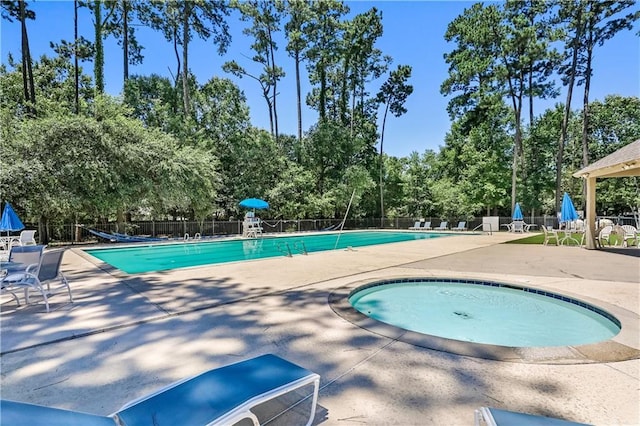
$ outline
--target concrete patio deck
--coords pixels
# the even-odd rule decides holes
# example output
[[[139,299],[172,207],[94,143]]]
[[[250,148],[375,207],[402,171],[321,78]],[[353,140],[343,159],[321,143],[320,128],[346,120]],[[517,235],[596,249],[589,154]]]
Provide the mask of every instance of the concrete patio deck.
[[[73,289],[73,305],[62,291],[51,298],[52,313],[45,313],[42,303],[18,308],[10,297],[1,299],[0,361],[2,398],[102,414],[113,413],[125,403],[175,381],[212,368],[265,353],[274,353],[320,374],[321,388],[315,425],[447,425],[472,424],[474,409],[485,405],[594,424],[640,425],[640,327],[639,314],[640,262],[637,249],[591,251],[575,247],[499,244],[519,236],[503,232],[492,235],[468,235],[344,250],[136,275],[110,274],[75,248],[65,254],[63,269]],[[541,288],[592,302],[623,317],[627,333],[622,343],[636,354],[628,361],[577,364],[550,357],[548,363],[501,362],[451,354],[411,345],[396,338],[372,333],[336,315],[327,301],[332,291],[352,283],[401,276],[473,277]],[[280,420],[278,424],[292,424],[292,420]]]

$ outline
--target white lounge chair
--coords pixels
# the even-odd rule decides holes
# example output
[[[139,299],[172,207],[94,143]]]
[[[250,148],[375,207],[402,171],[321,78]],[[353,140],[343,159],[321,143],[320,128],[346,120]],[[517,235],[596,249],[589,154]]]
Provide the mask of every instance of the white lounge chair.
[[[452,227],[451,230],[458,231],[466,231],[467,229],[466,225],[466,221],[460,221],[456,227]]]
[[[448,230],[448,222],[446,221],[442,221],[439,225],[438,227],[434,228],[434,230]]]
[[[432,230],[431,223],[430,221],[426,221],[420,229],[423,230]]]
[[[421,221],[415,221],[414,225],[408,228],[408,229],[413,230],[417,230],[421,228]]]
[[[558,231],[554,229],[550,228],[548,228],[544,225],[541,226],[544,234],[544,240],[543,245],[545,245],[546,246],[551,239],[555,239],[556,247],[557,245],[558,247],[559,243]]]
[[[246,419],[257,425],[261,424],[251,409],[261,404],[306,386],[313,385],[313,394],[304,397],[311,396],[311,413],[307,422],[307,426],[311,424],[315,415],[320,379],[319,375],[272,354],[268,354],[208,371],[192,378],[177,382],[156,392],[131,402],[109,416],[99,416],[85,413],[5,400],[0,400],[1,425],[28,425],[32,426],[57,424],[64,425],[110,426],[145,425],[230,425]],[[298,397],[291,407],[301,401]]]
[[[517,412],[504,410],[488,407],[482,407],[475,411],[475,426],[487,425],[490,426],[565,426],[586,425],[583,423],[579,423],[553,418]]]

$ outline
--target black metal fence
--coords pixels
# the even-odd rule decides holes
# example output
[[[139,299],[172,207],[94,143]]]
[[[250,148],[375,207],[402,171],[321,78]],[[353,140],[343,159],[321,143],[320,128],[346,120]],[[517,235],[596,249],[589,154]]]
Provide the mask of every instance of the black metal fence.
[[[98,225],[50,224],[47,228],[49,243],[68,244],[83,244],[101,239],[90,233],[87,228],[105,232],[117,232],[132,235],[175,238],[184,238],[187,234],[191,239],[197,233],[204,237],[242,234],[242,220],[225,221],[211,220],[203,221],[138,221],[128,222],[124,229],[118,229],[117,224],[113,222]],[[293,219],[289,220],[267,220],[262,222],[263,233],[303,232],[318,231],[335,228],[339,229],[342,221],[338,219]],[[385,218],[384,223],[378,218],[365,218],[347,219],[344,224],[343,229],[347,230],[360,229],[390,229],[405,230],[413,226],[417,220],[430,221],[433,228],[437,227],[443,219],[436,217],[425,217],[423,218]],[[554,216],[540,216],[535,218],[525,217],[525,222],[536,225],[538,230],[543,225],[558,228],[558,219]],[[470,219],[446,219],[448,223],[448,228],[455,226],[462,220],[466,221],[466,228],[472,230],[482,225],[483,221],[482,217]],[[617,216],[607,218],[620,225],[628,224],[636,226],[634,218]],[[512,217],[499,217],[499,230],[507,230],[502,226],[512,222]],[[28,229],[38,229],[38,224],[26,224]],[[42,242],[40,236],[36,233],[36,239]]]

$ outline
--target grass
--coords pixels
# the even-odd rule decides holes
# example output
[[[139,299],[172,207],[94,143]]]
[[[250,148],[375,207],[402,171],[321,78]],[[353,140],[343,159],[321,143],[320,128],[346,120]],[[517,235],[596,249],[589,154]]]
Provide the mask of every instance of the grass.
[[[544,233],[535,233],[535,234],[527,236],[521,239],[514,240],[506,242],[506,244],[543,244],[544,240]],[[612,246],[621,242],[617,240],[620,238],[612,233],[610,241]],[[577,246],[576,242],[572,240],[568,240],[568,244],[562,244],[564,245]],[[555,244],[555,241],[552,239],[550,242],[551,246]],[[562,236],[559,237],[562,238]]]

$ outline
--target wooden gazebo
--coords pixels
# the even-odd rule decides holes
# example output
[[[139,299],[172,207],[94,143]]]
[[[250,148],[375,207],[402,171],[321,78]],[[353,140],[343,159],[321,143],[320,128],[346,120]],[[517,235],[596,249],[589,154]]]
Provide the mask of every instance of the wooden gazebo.
[[[640,138],[607,156],[593,163],[573,174],[574,177],[580,177],[586,179],[586,249],[596,249],[595,241],[596,233],[595,223],[596,219],[596,178],[624,177],[640,176]]]

